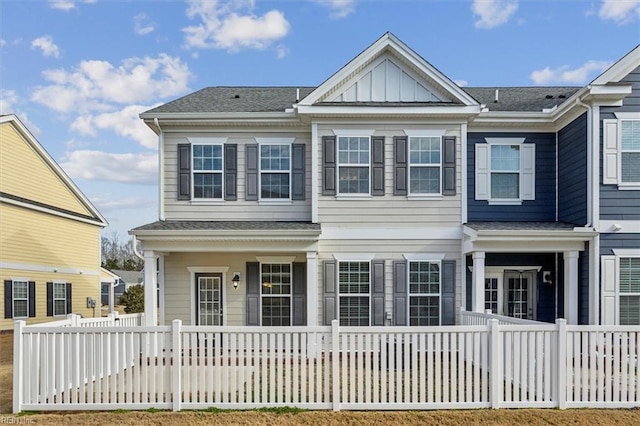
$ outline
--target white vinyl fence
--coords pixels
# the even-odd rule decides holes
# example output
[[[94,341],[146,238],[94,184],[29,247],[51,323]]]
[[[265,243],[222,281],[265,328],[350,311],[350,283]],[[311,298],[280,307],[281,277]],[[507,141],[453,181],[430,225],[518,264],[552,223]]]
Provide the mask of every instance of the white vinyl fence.
[[[67,327],[26,326],[20,320],[16,323],[14,337],[14,411],[33,410],[97,410],[154,408],[177,410],[213,407],[241,409],[284,406],[312,409],[355,410],[453,409],[519,407],[640,407],[640,331],[638,327],[568,326],[563,319],[554,324],[501,324],[493,317],[485,325],[434,327],[340,327],[335,320],[331,326],[303,327],[216,327],[184,326],[178,319],[170,326],[141,327],[137,326]]]

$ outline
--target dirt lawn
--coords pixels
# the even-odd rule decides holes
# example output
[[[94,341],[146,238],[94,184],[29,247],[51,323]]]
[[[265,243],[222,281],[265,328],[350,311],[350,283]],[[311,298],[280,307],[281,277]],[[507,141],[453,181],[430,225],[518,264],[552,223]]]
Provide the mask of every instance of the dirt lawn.
[[[141,411],[133,412],[77,412],[34,414],[30,413],[17,417],[11,414],[12,408],[12,377],[13,334],[0,334],[0,424],[81,425],[167,425],[178,424],[201,425],[277,425],[282,426],[303,424],[314,425],[354,425],[358,424],[391,425],[429,424],[440,425],[596,425],[600,426],[617,425],[640,425],[640,408],[628,410],[602,410],[586,409],[561,411],[552,409],[540,410],[531,409],[495,410],[460,410],[389,412],[344,412],[307,411],[279,413],[272,411],[227,411],[221,412],[185,411],[177,413]]]

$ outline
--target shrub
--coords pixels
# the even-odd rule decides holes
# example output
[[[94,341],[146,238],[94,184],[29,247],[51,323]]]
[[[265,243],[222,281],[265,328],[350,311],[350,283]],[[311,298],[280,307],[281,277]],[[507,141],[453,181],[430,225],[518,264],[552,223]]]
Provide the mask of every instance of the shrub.
[[[127,313],[139,313],[144,311],[144,289],[142,285],[135,285],[128,288],[122,295],[119,303],[125,306],[124,310]]]

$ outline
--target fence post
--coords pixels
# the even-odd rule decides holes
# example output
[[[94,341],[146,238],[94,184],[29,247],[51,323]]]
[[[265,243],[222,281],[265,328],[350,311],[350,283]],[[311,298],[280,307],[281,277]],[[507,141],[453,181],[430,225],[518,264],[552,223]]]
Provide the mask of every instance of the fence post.
[[[78,327],[79,325],[79,315],[71,313],[67,315],[67,318],[70,322],[70,326],[73,327]]]
[[[501,337],[499,327],[499,321],[496,319],[490,319],[488,323],[489,325],[489,358],[490,390],[490,400],[491,408],[495,409],[500,408],[503,392],[503,383],[504,383],[502,375],[503,354],[501,348]]]
[[[331,357],[332,367],[331,371],[332,373],[332,381],[333,411],[340,411],[340,386],[339,363],[339,320],[333,319],[331,325],[331,333],[332,353]]]
[[[180,411],[182,400],[182,390],[181,375],[182,361],[181,330],[182,321],[178,319],[172,321],[172,345],[171,366],[173,375],[172,380],[173,384],[172,388],[173,408],[173,412]]]
[[[26,321],[20,320],[14,322],[13,370],[13,413],[16,414],[20,412],[23,401],[23,394],[24,384],[22,379],[24,366],[23,340],[24,341],[23,329]]]
[[[556,374],[557,378],[556,383],[556,393],[558,400],[558,408],[563,410],[567,408],[566,402],[567,396],[567,335],[567,328],[566,330],[567,323],[565,319],[556,319],[557,331],[557,335],[558,339],[556,347],[557,347],[557,353]]]

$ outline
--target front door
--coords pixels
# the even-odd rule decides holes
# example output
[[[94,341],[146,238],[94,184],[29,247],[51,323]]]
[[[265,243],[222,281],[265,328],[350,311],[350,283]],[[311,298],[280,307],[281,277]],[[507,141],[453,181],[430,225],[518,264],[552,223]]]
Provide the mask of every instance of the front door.
[[[197,325],[210,326],[219,326],[223,325],[222,308],[222,274],[216,273],[200,273],[196,275],[196,301],[198,310],[196,314]]]
[[[535,319],[535,304],[536,270],[515,271],[511,270],[506,270],[501,273],[487,273],[485,279],[485,309],[489,309],[496,314],[525,319]]]

